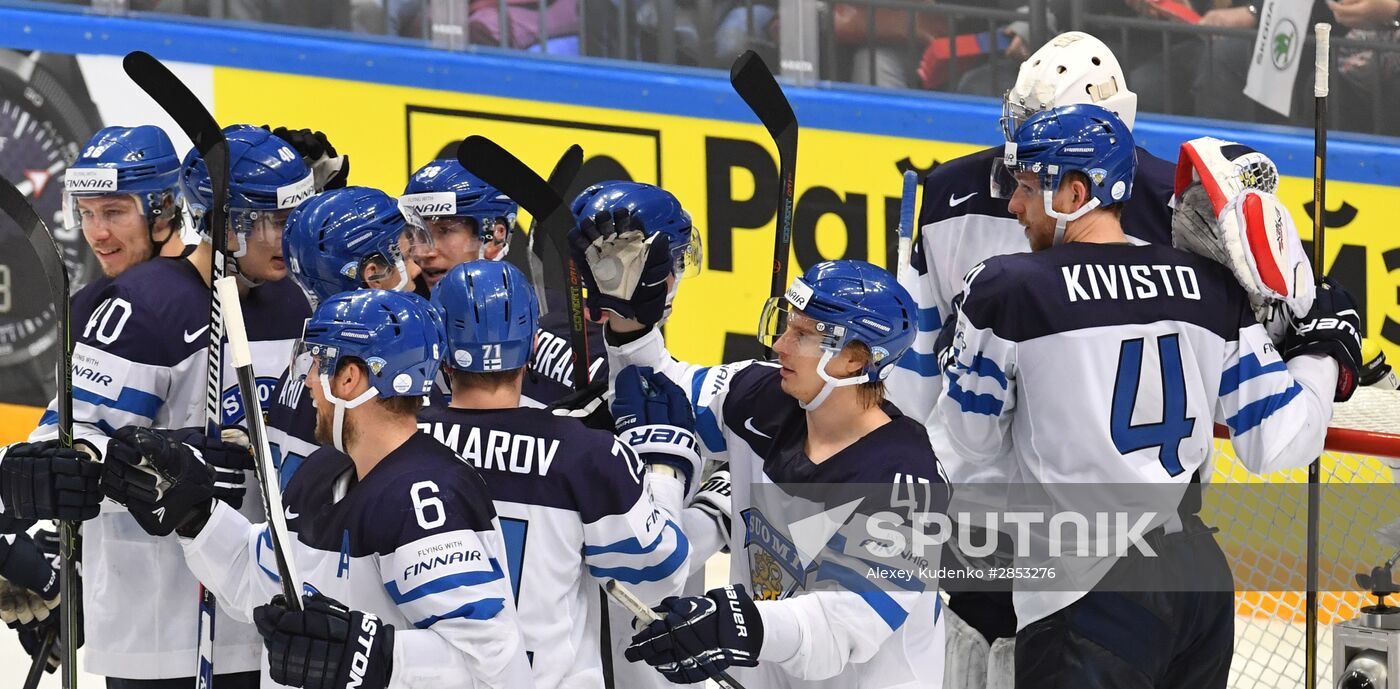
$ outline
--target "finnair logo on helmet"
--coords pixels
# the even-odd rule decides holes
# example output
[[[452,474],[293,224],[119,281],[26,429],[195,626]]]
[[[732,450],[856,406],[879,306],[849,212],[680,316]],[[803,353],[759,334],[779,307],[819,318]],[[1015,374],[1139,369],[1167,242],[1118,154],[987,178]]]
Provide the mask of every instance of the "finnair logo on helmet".
[[[302,202],[315,194],[313,176],[309,174],[299,181],[277,188],[277,209],[283,209],[294,208]]]
[[[813,295],[813,289],[807,285],[800,279],[795,279],[787,291],[785,297],[794,306],[799,309],[805,309]]]
[[[398,200],[401,206],[411,209],[421,215],[430,217],[435,216],[452,215],[456,213],[456,195],[451,192],[428,192],[404,195]]]
[[[118,185],[118,172],[115,168],[105,167],[103,168],[68,168],[65,177],[65,190],[72,192],[116,192]]]

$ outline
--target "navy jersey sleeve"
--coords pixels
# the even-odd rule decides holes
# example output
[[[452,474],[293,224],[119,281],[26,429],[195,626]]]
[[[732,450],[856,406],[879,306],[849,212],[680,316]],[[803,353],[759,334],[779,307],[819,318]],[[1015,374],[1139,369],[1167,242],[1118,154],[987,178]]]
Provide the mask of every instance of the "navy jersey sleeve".
[[[1122,225],[1126,234],[1147,243],[1171,246],[1171,203],[1174,191],[1175,165],[1138,147],[1138,167],[1130,200],[1124,206]]]

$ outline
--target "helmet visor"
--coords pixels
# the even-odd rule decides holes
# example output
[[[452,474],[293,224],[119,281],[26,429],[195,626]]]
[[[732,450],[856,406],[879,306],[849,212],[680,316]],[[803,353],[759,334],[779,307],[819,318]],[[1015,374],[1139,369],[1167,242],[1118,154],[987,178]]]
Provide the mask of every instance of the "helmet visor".
[[[304,331],[308,318],[303,325],[303,336],[297,340],[293,348],[287,371],[287,386],[300,382],[309,384],[314,381],[308,379],[324,375],[332,375],[334,365],[337,360],[339,353],[336,347],[309,342],[305,339]]]
[[[766,301],[759,323],[758,339],[767,348],[801,356],[820,356],[824,351],[839,352],[845,344],[846,327],[840,325],[828,323],[812,318],[794,307],[784,297],[774,297]]]
[[[273,210],[231,209],[229,223],[242,244],[255,243],[266,244],[280,247],[287,220],[291,213],[290,209]]]
[[[78,194],[65,192],[62,202],[64,228],[71,230],[82,230],[91,236],[100,233],[104,228],[111,233],[127,228],[138,229],[144,235],[147,230],[147,222],[141,202],[135,194]]]
[[[671,250],[673,262],[673,273],[680,278],[695,277],[702,271],[703,247],[699,232],[692,227],[688,231],[689,240],[681,246],[673,246]]]
[[[404,256],[414,261],[419,261],[434,250],[435,242],[433,234],[427,227],[423,218],[416,210],[409,208],[401,208],[405,223],[400,246]]]

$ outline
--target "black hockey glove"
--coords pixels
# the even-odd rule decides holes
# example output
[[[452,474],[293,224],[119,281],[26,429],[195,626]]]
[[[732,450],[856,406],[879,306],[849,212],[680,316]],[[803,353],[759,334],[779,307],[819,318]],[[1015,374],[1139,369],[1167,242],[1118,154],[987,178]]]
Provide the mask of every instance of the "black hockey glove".
[[[270,604],[259,606],[254,611],[254,621],[267,649],[271,679],[281,684],[309,689],[342,689],[353,684],[363,689],[384,689],[389,683],[392,670],[394,627],[385,623],[373,614],[349,609],[335,600],[318,593],[303,597],[303,611],[288,610],[282,596],[276,596]]]
[[[614,398],[611,408],[619,438],[634,450],[644,464],[664,464],[675,468],[684,476],[687,492],[694,477],[699,476],[702,468],[698,442],[695,433],[695,420],[690,402],[683,391],[666,376],[647,367],[628,366],[618,373],[614,385]]]
[[[72,521],[83,521],[97,516],[102,498],[102,490],[100,486],[101,465],[91,460],[88,454],[76,448],[70,449],[62,448],[56,439],[33,443],[19,443],[0,448],[0,499],[7,514],[24,519],[52,519]]]
[[[212,472],[195,454],[193,449],[148,428],[128,426],[117,431],[109,445],[106,460],[103,464],[103,488],[109,498],[125,506],[144,530],[152,536],[165,536],[178,530],[182,536],[193,537],[207,520],[213,506],[214,483]]]
[[[587,427],[616,434],[616,428],[605,398],[608,388],[608,383],[605,377],[601,376],[581,390],[571,392],[548,407],[549,411],[554,415],[579,419]]]
[[[679,684],[701,682],[732,666],[756,667],[764,635],[763,624],[757,608],[743,585],[732,585],[708,591],[703,597],[668,597],[654,610],[664,618],[651,623],[634,637],[624,656],[630,662],[644,661],[662,673],[669,681]]]
[[[196,450],[213,475],[214,487],[214,497],[237,509],[241,508],[246,490],[246,472],[256,469],[246,433],[241,428],[233,427],[224,428],[219,439],[210,438],[203,428],[191,427],[176,430],[159,431],[169,439],[182,443]]]
[[[323,132],[306,129],[295,130],[284,127],[270,128],[267,124],[262,127],[289,144],[301,155],[313,174],[315,187],[318,192],[330,189],[338,189],[346,186],[350,169],[348,154],[341,157]]]
[[[604,310],[623,318],[635,320],[645,325],[652,325],[661,321],[666,309],[667,279],[673,274],[669,240],[662,232],[647,238],[640,220],[633,218],[626,209],[618,209],[611,214],[604,212],[581,219],[569,235],[571,252],[588,292],[588,307],[591,319],[600,320]]]
[[[950,313],[943,323],[934,344],[934,351],[939,371],[946,371],[952,364],[954,360],[954,341],[961,307],[966,294],[961,292],[952,299]]]
[[[59,596],[59,581],[56,558],[50,559],[33,539],[21,532],[10,537],[0,536],[0,577],[15,585],[33,592],[46,601],[53,601]],[[8,538],[13,538],[13,542],[9,542]]]
[[[1360,322],[1354,299],[1347,290],[1328,276],[1317,287],[1315,303],[1308,314],[1285,333],[1281,347],[1281,356],[1285,361],[1304,354],[1327,355],[1338,362],[1338,379],[1335,397],[1335,402],[1346,402],[1352,395],[1356,386],[1361,355],[1359,330]]]

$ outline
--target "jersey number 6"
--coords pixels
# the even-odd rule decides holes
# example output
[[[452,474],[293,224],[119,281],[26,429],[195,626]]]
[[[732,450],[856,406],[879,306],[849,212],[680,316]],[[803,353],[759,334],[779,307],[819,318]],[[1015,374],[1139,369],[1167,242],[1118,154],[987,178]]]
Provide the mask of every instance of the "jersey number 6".
[[[1186,417],[1186,389],[1178,334],[1163,335],[1156,340],[1160,363],[1162,408],[1159,422],[1134,425],[1132,421],[1138,397],[1142,369],[1144,338],[1124,340],[1121,344],[1111,411],[1111,437],[1118,451],[1123,454],[1154,447],[1159,448],[1159,461],[1170,476],[1177,476],[1184,471],[1179,456],[1180,442],[1192,434],[1195,419]]]
[[[440,488],[432,481],[421,481],[412,485],[410,489],[410,495],[416,515],[419,526],[426,530],[438,527],[445,523],[445,512],[443,503],[437,496]],[[432,519],[428,517],[430,510],[432,515]]]

